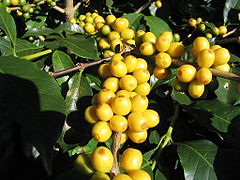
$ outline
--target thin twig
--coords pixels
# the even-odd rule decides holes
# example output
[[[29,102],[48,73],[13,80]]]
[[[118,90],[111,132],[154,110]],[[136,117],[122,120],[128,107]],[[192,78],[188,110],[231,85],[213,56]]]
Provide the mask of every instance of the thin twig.
[[[144,4],[133,13],[140,13],[141,12],[149,6],[153,1],[149,1]]]
[[[228,32],[222,36],[224,38],[234,33],[238,30],[238,28],[234,28],[234,29]]]
[[[120,171],[118,163],[118,150],[120,149],[120,145],[122,133],[115,133],[113,137],[113,146],[112,150],[114,161],[113,166],[111,170],[111,174],[114,176],[118,175],[119,173],[120,175]]]
[[[79,2],[74,6],[73,10],[74,8],[74,13],[77,11],[81,4],[81,2]]]

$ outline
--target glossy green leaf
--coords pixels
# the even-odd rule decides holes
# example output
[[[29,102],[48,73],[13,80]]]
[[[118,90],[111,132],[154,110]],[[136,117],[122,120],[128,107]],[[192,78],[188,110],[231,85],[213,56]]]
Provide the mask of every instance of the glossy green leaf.
[[[56,33],[58,32],[50,28],[34,28],[26,32],[23,36],[23,38],[30,36],[33,36],[38,37],[39,35],[43,35],[45,36]]]
[[[127,18],[129,21],[129,27],[130,27],[136,31],[140,29],[141,29],[142,24],[142,20],[144,16],[143,14],[139,13],[130,13],[125,15],[124,15],[121,17]]]
[[[66,38],[61,38],[51,42],[46,42],[46,46],[47,48],[56,49],[60,47],[65,47],[69,49],[70,51],[78,56],[85,58],[96,60],[99,59],[99,53],[97,48],[97,44],[94,38],[88,37],[84,35],[74,35],[74,36]]]
[[[167,180],[167,178],[163,175],[164,174],[160,172],[162,171],[157,170],[155,174],[155,180]]]
[[[48,16],[37,16],[34,20],[33,18],[28,20],[26,23],[27,29],[30,30],[34,28],[39,28],[45,25],[46,23],[45,24],[47,17]]]
[[[218,149],[218,147],[210,141],[206,140],[199,140],[197,141],[191,141],[187,142],[177,143],[177,152],[179,156],[181,164],[184,170],[184,173],[185,179],[190,180],[217,180],[217,177],[215,173],[214,168],[213,166],[215,157]]]
[[[54,72],[55,72],[67,69],[73,67],[74,67],[74,65],[70,57],[65,53],[61,51],[57,50],[53,53],[52,58],[52,60]],[[67,75],[62,77],[57,79],[57,80],[60,86],[63,82],[65,82],[69,79],[69,75]]]
[[[151,131],[149,136],[149,140],[150,144],[158,144],[159,142],[160,137],[158,132],[155,130],[153,131]]]
[[[167,23],[163,20],[162,19],[155,16],[144,16],[144,18],[146,22],[147,26],[149,26],[151,32],[152,32],[157,36],[159,36],[162,32],[167,31],[171,31],[171,30]]]
[[[83,28],[79,26],[80,25],[73,23],[67,22],[63,24],[62,24],[56,28],[55,29],[55,30],[60,32],[64,31],[70,33],[84,33],[84,32]]]
[[[175,100],[181,104],[188,105],[189,105],[193,102],[192,101],[189,97],[185,92],[179,92],[174,89],[172,91],[171,97]]]
[[[4,6],[0,6],[0,29],[2,29],[4,31],[11,41],[13,49],[14,50],[15,50],[16,38],[17,38],[16,25],[14,20],[12,16],[8,13],[6,11]],[[13,53],[15,53],[14,51]]]
[[[225,78],[222,78],[218,77],[217,79],[219,84],[218,88],[215,92],[219,100],[225,103],[232,104],[232,105],[236,103],[240,100],[240,97],[237,88],[239,83],[236,81],[232,81]]]
[[[231,9],[240,9],[240,5],[239,0],[226,0],[224,9],[223,10],[223,15],[224,23],[225,25],[228,20],[228,16]]]
[[[50,173],[51,171],[51,163],[53,146],[54,146],[61,132],[65,116],[65,102],[61,94],[59,87],[54,79],[47,73],[39,69],[35,63],[14,57],[4,57],[0,57],[1,87],[1,94],[1,103],[6,103],[8,113],[12,114],[12,118],[18,123],[21,128],[22,135],[22,139],[25,143],[35,147],[39,153],[46,170]]]
[[[240,109],[239,107],[230,105],[222,102],[218,100],[205,100],[201,101],[198,101],[194,107],[200,109],[205,110],[212,114],[213,117],[211,117],[212,122],[212,126],[222,132],[227,132],[229,128],[229,125],[234,126],[234,124],[231,124],[231,121],[240,114]],[[240,127],[235,127],[239,130],[240,130]]]

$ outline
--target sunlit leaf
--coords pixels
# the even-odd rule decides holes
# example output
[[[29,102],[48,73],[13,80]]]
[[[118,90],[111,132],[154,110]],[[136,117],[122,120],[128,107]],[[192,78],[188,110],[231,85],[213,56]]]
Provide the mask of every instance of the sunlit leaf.
[[[206,140],[201,140],[197,141],[191,141],[187,142],[177,143],[177,152],[179,156],[181,164],[184,170],[184,173],[185,179],[190,180],[203,180],[201,179],[208,180],[217,180],[217,177],[215,173],[214,168],[213,166],[215,157],[218,149],[218,147],[210,141]]]
[[[138,30],[141,29],[142,25],[142,20],[144,16],[143,14],[139,13],[131,13],[124,15],[121,17],[127,18],[129,21],[129,27],[133,28],[136,32]]]

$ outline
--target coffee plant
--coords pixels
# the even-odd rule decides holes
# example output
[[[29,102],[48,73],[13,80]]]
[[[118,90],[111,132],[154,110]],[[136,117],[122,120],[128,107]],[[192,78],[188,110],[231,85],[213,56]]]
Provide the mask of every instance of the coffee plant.
[[[168,0],[118,1],[108,0],[104,1],[90,0],[0,0],[0,162],[0,180],[26,179],[43,180],[73,180],[78,179],[107,180],[229,180],[238,178],[238,166],[240,159],[240,55],[239,51],[240,45],[240,0]]]

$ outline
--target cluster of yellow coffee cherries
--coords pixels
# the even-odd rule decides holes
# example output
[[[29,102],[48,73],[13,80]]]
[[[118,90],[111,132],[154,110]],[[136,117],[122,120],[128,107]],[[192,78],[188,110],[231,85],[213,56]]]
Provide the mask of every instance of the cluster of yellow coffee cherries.
[[[210,28],[207,26],[206,25],[207,22],[205,22],[201,19],[203,18],[198,17],[197,19],[193,18],[189,18],[188,20],[188,24],[192,27],[194,27],[198,29],[199,31],[204,32],[206,37],[208,38],[212,38],[214,36],[222,36],[228,32],[228,30],[226,26],[222,25],[218,27],[216,26]]]
[[[197,66],[196,67],[192,65],[188,64],[183,65],[178,68],[177,72],[177,76],[178,80],[184,83],[189,83],[188,88],[188,92],[190,96],[194,98],[198,98],[202,96],[204,92],[205,88],[205,85],[209,84],[212,80],[212,73],[210,69],[208,68],[214,68],[225,72],[229,72],[230,71],[230,67],[228,63],[230,59],[230,55],[229,51],[225,48],[221,47],[220,45],[216,45],[210,46],[210,44],[207,38],[206,37],[202,37],[200,36],[195,39],[193,43],[193,46],[191,50],[193,57],[197,59],[196,60]]]
[[[141,30],[140,30],[136,32],[136,43],[139,44],[139,51],[142,55],[149,56],[154,55],[155,63],[156,65],[153,71],[153,73],[157,79],[166,79],[169,75],[169,69],[168,69],[172,63],[172,58],[176,58],[181,56],[184,53],[185,49],[184,45],[180,42],[177,42],[173,41],[173,37],[178,35],[176,34],[174,35],[170,32],[166,31],[162,33],[161,33],[159,37],[155,36],[152,32],[145,32]],[[176,38],[179,39],[179,37]]]
[[[98,72],[100,77],[104,78],[102,86],[103,89],[96,94],[92,99],[92,105],[85,110],[85,120],[93,125],[92,130],[92,135],[98,142],[105,142],[111,137],[112,131],[117,132],[121,132],[123,141],[127,137],[135,143],[143,143],[147,138],[147,129],[154,127],[159,123],[160,117],[156,111],[148,108],[148,100],[147,96],[150,92],[151,87],[148,82],[150,75],[149,71],[147,69],[147,63],[144,59],[136,57],[132,55],[128,55],[124,58],[121,54],[117,53],[111,59],[110,63],[102,64],[99,67]]]
[[[74,162],[74,166],[76,170],[86,175],[91,176],[89,180],[98,180],[100,179],[109,180],[111,179],[108,174],[111,170],[113,168],[114,160],[113,154],[110,149],[104,146],[98,146],[93,152],[90,156],[85,154],[82,154],[78,155]],[[151,180],[150,176],[146,171],[141,169],[143,158],[142,152],[134,148],[128,148],[126,149],[125,149],[120,158],[120,160],[119,164],[121,168],[124,172],[121,173],[112,178],[112,180],[133,180],[138,179]]]

